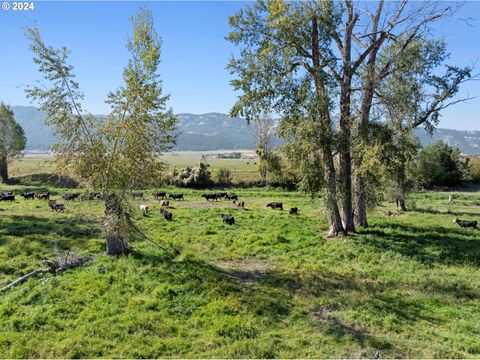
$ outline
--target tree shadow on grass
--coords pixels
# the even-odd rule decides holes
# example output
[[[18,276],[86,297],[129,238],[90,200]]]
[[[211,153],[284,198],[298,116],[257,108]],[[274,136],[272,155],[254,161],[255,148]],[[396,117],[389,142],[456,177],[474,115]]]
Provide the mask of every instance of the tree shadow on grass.
[[[71,246],[80,247],[84,246],[89,239],[100,236],[100,230],[96,221],[85,217],[77,218],[67,218],[63,217],[53,218],[49,218],[33,216],[3,215],[0,218],[0,235],[5,235],[25,238],[29,241],[34,241],[39,242],[43,245],[51,244],[51,239],[48,235],[55,235],[56,238],[61,238],[58,242],[58,246],[67,248]]]
[[[412,212],[414,212],[430,214],[439,215],[451,215],[453,219],[458,216],[463,216],[480,217],[480,213],[478,212],[458,211],[441,211],[436,209],[430,208],[417,208],[415,209],[408,212],[414,213]]]
[[[335,337],[344,341],[356,343],[362,347],[396,353],[401,353],[394,345],[385,339],[379,338],[360,326],[346,322],[334,311],[338,309],[329,308],[325,311],[322,307],[318,312],[312,311],[299,311],[297,300],[301,298],[311,298],[313,302],[319,297],[328,298],[334,303],[341,303],[348,307],[352,306],[361,308],[364,304],[352,302],[351,295],[356,292],[371,292],[373,288],[368,288],[370,284],[361,284],[354,278],[331,273],[327,274],[306,274],[302,276],[295,274],[289,274],[272,269],[263,269],[258,263],[251,269],[252,261],[248,262],[250,268],[228,268],[212,264],[199,259],[176,260],[174,254],[162,253],[157,255],[138,253],[132,253],[132,256],[143,262],[152,262],[156,265],[165,263],[165,268],[175,283],[184,283],[193,280],[196,284],[194,291],[198,293],[206,292],[202,297],[224,298],[233,296],[240,298],[241,308],[256,318],[261,323],[267,323],[274,327],[284,322],[287,317],[292,316],[297,319],[302,318],[306,324],[310,324],[321,333]],[[386,312],[403,312],[403,316],[410,322],[414,322],[422,318],[420,309],[416,309],[413,305],[406,307],[401,303],[388,304],[388,298],[385,302]]]
[[[17,177],[10,179],[10,184],[15,185],[21,185],[35,187],[43,187],[66,188],[79,188],[79,183],[75,180],[66,176],[60,176],[55,174],[47,173],[40,173],[38,174],[34,174]]]
[[[393,251],[412,258],[424,264],[430,265],[437,264],[455,264],[480,265],[480,241],[476,238],[480,233],[478,230],[470,229],[460,229],[456,230],[442,226],[422,227],[411,226],[395,223],[389,223],[384,226],[378,225],[362,230],[361,236],[358,236],[358,241],[367,245],[375,247],[380,251]]]

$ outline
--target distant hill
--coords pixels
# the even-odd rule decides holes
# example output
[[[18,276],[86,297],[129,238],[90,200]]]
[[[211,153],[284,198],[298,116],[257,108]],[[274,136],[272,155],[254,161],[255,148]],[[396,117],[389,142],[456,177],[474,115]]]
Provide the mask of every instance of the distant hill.
[[[254,149],[253,128],[242,118],[232,118],[225,114],[218,113],[196,114],[183,113],[178,115],[180,119],[177,142],[174,150],[183,151],[203,151],[227,149],[231,150],[240,149]],[[45,113],[38,111],[34,106],[12,106],[16,119],[24,128],[27,138],[27,150],[47,150],[55,141],[55,137],[45,123]],[[431,137],[424,129],[417,129],[416,134],[419,138],[422,145],[424,145],[441,140],[460,149],[463,154],[470,155],[480,155],[480,131],[463,131],[439,128],[435,130]],[[274,141],[275,145],[281,144],[281,140],[277,137]]]
[[[450,145],[451,146],[459,148],[464,155],[480,155],[480,131],[455,130],[451,129],[438,128],[430,135],[423,129],[416,129],[415,132],[420,141],[423,146],[440,140]]]

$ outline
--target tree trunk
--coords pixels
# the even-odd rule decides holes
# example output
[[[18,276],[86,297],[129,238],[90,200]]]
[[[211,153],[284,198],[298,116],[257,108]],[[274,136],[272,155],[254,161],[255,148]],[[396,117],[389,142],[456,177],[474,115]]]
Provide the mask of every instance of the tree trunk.
[[[351,87],[353,72],[351,58],[351,48],[353,27],[357,19],[354,14],[352,2],[348,1],[346,4],[348,16],[345,25],[343,45],[340,49],[343,61],[343,73],[341,81],[340,108],[339,154],[340,175],[342,187],[342,216],[346,232],[355,232],[354,218],[352,200],[352,188],[351,141]]]
[[[328,102],[328,98],[324,86],[323,79],[318,71],[314,71],[313,74],[315,82],[315,86],[318,99],[318,115],[321,126],[321,130],[323,137],[321,148],[324,166],[324,172],[325,180],[327,185],[326,190],[326,202],[330,225],[328,236],[346,235],[347,234],[343,226],[337,201],[337,189],[336,176],[333,158],[332,149],[333,138],[332,123],[329,111]],[[320,58],[318,26],[315,14],[312,18],[312,59],[315,69],[320,69]]]
[[[364,228],[368,227],[367,212],[366,213],[367,205],[365,190],[365,186],[363,178],[358,174],[355,178],[355,187],[357,199],[356,210],[355,218],[358,225]]]
[[[397,209],[399,211],[407,211],[405,201],[406,196],[405,193],[405,169],[404,164],[402,164],[399,170],[397,178],[397,195],[396,199]]]
[[[359,137],[364,144],[368,144],[369,140],[368,135],[368,129],[369,117],[373,100],[374,88],[376,84],[375,80],[375,70],[377,53],[383,41],[382,39],[371,51],[369,55],[363,84],[364,92],[362,98],[359,114]],[[368,227],[367,212],[367,205],[365,189],[366,185],[364,180],[361,174],[357,174],[355,187],[357,203],[356,204],[356,218],[358,225],[365,228]],[[372,26],[372,33],[371,38],[372,44],[377,41],[378,37],[377,32],[381,14],[383,9],[383,0],[378,1],[377,11],[373,19]],[[357,168],[362,160],[362,154],[358,154],[359,158],[358,157],[355,164]]]
[[[130,252],[126,239],[127,231],[127,227],[125,215],[120,199],[116,194],[110,194],[105,197],[105,217],[104,224],[106,239],[106,254],[116,256],[127,254]]]
[[[8,183],[9,179],[8,172],[8,164],[6,158],[7,157],[2,156],[0,159],[0,177],[3,183]]]
[[[325,174],[325,178],[327,185],[327,205],[329,216],[330,227],[328,235],[332,237],[341,235],[342,236],[347,235],[341,219],[340,213],[337,202],[336,181],[335,170],[334,166],[333,157],[328,149],[324,149]]]
[[[355,232],[354,218],[352,200],[352,181],[351,179],[352,173],[350,147],[350,129],[347,127],[341,130],[342,134],[340,135],[341,139],[340,150],[340,174],[342,186],[342,216],[345,230],[347,231]]]

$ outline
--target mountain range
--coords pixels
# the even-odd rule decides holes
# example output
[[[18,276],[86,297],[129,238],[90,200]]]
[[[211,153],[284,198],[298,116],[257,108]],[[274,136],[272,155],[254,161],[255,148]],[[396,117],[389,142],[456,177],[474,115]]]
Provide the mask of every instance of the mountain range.
[[[241,118],[231,118],[226,114],[218,113],[196,114],[182,113],[178,115],[180,121],[177,128],[178,135],[176,144],[173,150],[180,151],[236,150],[241,149],[254,149],[253,127]],[[55,141],[55,136],[45,123],[46,114],[31,106],[12,106],[17,121],[25,131],[27,139],[27,151],[46,151]],[[460,149],[464,155],[480,155],[480,131],[466,131],[438,128],[430,136],[423,128],[415,130],[422,146],[440,140]],[[280,145],[282,140],[276,137],[273,141],[274,145]]]

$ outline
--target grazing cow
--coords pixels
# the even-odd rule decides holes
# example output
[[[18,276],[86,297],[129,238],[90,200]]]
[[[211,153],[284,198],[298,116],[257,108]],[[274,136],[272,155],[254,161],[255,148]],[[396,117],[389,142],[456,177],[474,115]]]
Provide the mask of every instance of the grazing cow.
[[[239,208],[245,209],[244,208],[245,202],[243,201],[238,200],[234,200],[233,202],[235,205],[236,206]]]
[[[41,193],[35,194],[35,198],[37,199],[48,200],[50,199],[50,193],[48,192],[44,193]]]
[[[271,207],[273,209],[278,209],[276,208],[283,210],[283,203],[281,202],[274,202],[267,204],[266,207]]]
[[[220,192],[216,194],[217,196],[217,198],[226,198],[228,194],[225,192]]]
[[[298,208],[296,207],[292,207],[291,209],[290,207],[289,214],[293,215],[297,215],[298,213]]]
[[[214,194],[204,194],[201,196],[207,200],[207,201],[212,200],[218,200],[218,198],[217,194],[213,193]]]
[[[169,200],[161,200],[160,202],[160,206],[163,207],[168,207],[169,205]]]
[[[234,194],[229,194],[231,195],[226,195],[226,198],[229,200],[236,200],[238,199],[238,195]]]
[[[64,212],[65,208],[64,204],[60,203],[58,203],[54,200],[49,200],[48,203],[48,205],[51,209],[56,211],[57,212]]]
[[[158,191],[153,193],[154,197],[156,200],[161,199],[165,199],[166,197],[166,192]]]
[[[235,225],[235,220],[233,216],[224,214],[221,214],[222,218],[223,218],[223,222],[229,225]]]
[[[25,192],[20,195],[26,200],[27,199],[34,199],[35,195],[35,193],[33,192]]]
[[[144,216],[148,215],[149,210],[149,206],[144,204],[141,204],[140,206],[140,210],[141,210]]]
[[[0,196],[0,201],[15,201],[15,195],[13,193],[9,192],[7,193],[1,193]]]
[[[458,218],[457,218],[453,221],[456,223],[461,227],[471,227],[477,229],[477,221],[475,220],[461,220]]]
[[[142,193],[144,192],[132,192],[132,194],[131,194],[133,198],[138,199],[143,199],[144,194]]]
[[[68,194],[69,193],[65,194],[61,197],[66,201],[74,201],[81,195],[78,193],[70,193]]]
[[[162,208],[160,208],[160,214],[167,220],[171,220],[173,216],[174,215],[170,212]]]
[[[182,194],[170,194],[169,197],[170,199],[177,200],[184,200],[184,195]]]
[[[50,200],[48,201],[48,205],[53,211],[54,209],[56,204],[56,200]]]

